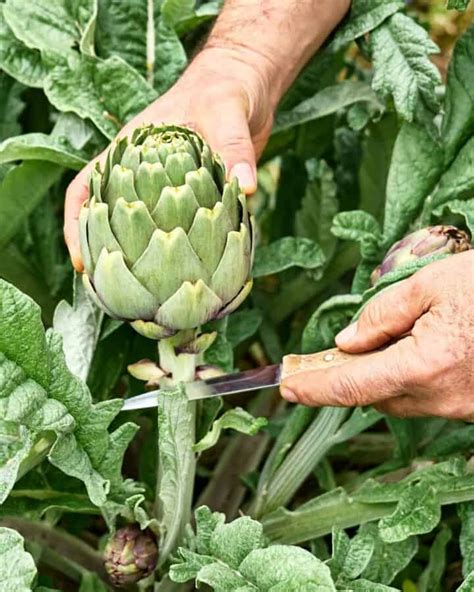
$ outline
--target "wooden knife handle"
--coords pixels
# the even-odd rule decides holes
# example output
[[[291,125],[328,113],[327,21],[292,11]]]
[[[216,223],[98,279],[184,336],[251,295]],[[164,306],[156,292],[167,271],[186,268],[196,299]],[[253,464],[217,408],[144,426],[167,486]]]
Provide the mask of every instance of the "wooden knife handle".
[[[287,377],[302,372],[328,368],[338,366],[350,361],[373,354],[373,351],[359,354],[350,354],[342,351],[337,348],[331,348],[317,353],[301,355],[295,354],[291,354],[284,357],[282,363],[281,378],[282,380]]]

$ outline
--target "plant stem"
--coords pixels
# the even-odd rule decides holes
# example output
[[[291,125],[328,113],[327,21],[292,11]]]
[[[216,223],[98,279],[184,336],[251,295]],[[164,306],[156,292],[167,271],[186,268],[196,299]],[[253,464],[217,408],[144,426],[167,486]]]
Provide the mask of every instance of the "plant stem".
[[[76,537],[58,528],[51,526],[43,521],[31,521],[24,518],[14,517],[5,517],[0,522],[1,525],[17,530],[26,540],[40,544],[42,546],[79,566],[85,570],[97,573],[104,582],[108,581],[107,575],[105,571],[102,559],[102,555],[97,551]]]
[[[275,473],[281,465],[286,455],[313,418],[315,410],[301,405],[298,405],[292,409],[289,417],[286,421],[284,426],[277,438],[269,455],[268,455],[260,475],[257,492],[253,504],[249,509],[249,513],[257,517],[261,515],[262,508],[266,500],[269,484]]]
[[[307,504],[300,509],[293,512],[282,509],[264,517],[262,521],[265,533],[273,543],[288,544],[300,544],[306,541],[314,539],[330,533],[334,527],[345,529],[368,522],[378,520],[393,513],[398,502],[377,503],[373,504],[357,502],[340,490],[336,490]],[[442,505],[446,505],[474,500],[474,487],[462,491],[440,492],[439,498]]]
[[[238,434],[233,437],[222,454],[210,480],[196,503],[196,507],[207,505],[214,511],[224,512],[228,519],[236,518],[248,489],[242,482],[241,476],[256,470],[261,462],[269,443],[269,435],[263,432],[253,436]],[[250,405],[249,412],[256,416],[272,416],[273,412],[281,403],[281,399],[272,395],[268,389],[263,389]]]
[[[317,416],[274,474],[267,486],[266,490],[261,491],[262,500],[259,505],[257,516],[261,516],[287,504],[299,488],[311,473],[326,453],[335,443],[333,437],[348,413],[347,409],[326,407],[321,409]]]
[[[171,379],[167,378],[163,385],[163,393],[158,400],[158,452],[159,456],[157,484],[155,499],[155,514],[159,519],[162,533],[160,544],[160,567],[166,562],[183,537],[186,526],[191,520],[192,501],[196,467],[196,459],[192,448],[195,442],[196,418],[196,402],[189,402],[182,383],[194,380],[196,364],[199,360],[199,355],[179,353],[175,350],[180,344],[183,337],[179,335],[159,342],[160,365],[171,373]]]

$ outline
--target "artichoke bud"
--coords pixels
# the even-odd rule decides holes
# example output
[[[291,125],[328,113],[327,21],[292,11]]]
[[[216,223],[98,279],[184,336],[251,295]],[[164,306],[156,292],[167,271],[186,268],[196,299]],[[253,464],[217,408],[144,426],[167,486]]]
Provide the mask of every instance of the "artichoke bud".
[[[158,550],[155,537],[149,529],[143,531],[134,523],[116,531],[114,535],[109,539],[104,551],[104,566],[113,585],[121,587],[132,585],[151,574],[155,569],[158,558]]]
[[[411,262],[428,256],[459,253],[468,250],[472,248],[467,234],[453,226],[445,225],[439,225],[424,228],[409,234],[393,245],[386,254],[382,262],[374,271],[371,276],[372,286],[385,274],[400,268]]]
[[[255,242],[254,221],[248,214],[245,197],[236,180],[226,182],[223,163],[198,134],[184,127],[165,126],[146,126],[136,129],[131,138],[123,138],[114,142],[108,151],[103,171],[97,166],[91,176],[89,198],[80,214],[80,241],[85,270],[83,277],[85,285],[98,305],[112,317],[129,322],[140,333],[155,340],[170,337],[179,331],[193,329],[213,319],[220,318],[236,309],[249,293],[252,285],[251,272]]]

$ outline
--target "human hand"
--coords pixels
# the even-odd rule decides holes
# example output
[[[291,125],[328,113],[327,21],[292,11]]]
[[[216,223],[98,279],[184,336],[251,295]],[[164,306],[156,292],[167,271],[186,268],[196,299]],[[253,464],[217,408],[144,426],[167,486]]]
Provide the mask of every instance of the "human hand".
[[[357,406],[372,405],[382,413],[402,417],[431,416],[474,421],[474,251],[470,250],[428,265],[409,278],[389,288],[368,303],[357,322],[349,326],[336,337],[337,346],[346,352],[357,353],[374,350],[410,331],[409,335],[383,350],[347,363],[339,367],[298,374],[290,377],[282,383],[281,390],[283,397],[290,401],[312,406]]]
[[[119,136],[131,134],[135,128],[143,124],[157,124],[168,123],[184,125],[202,134],[214,150],[223,158],[229,177],[237,177],[243,190],[249,194],[256,190],[256,161],[262,152],[270,134],[276,101],[271,101],[270,82],[256,60],[252,65],[241,60],[237,51],[229,48],[207,48],[199,54],[176,84],[166,93],[128,123],[120,132]],[[69,185],[66,193],[64,234],[74,267],[81,272],[83,268],[79,240],[78,219],[82,205],[88,196],[88,184],[90,173],[97,161],[103,163],[105,151],[86,166]]]

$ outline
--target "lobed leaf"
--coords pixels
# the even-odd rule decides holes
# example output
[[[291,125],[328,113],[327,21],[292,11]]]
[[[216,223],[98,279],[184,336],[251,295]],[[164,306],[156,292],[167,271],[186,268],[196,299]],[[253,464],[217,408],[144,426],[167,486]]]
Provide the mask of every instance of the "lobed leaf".
[[[401,13],[396,13],[372,32],[370,38],[370,48],[374,71],[374,75],[372,83],[373,89],[383,98],[393,97],[397,112],[407,121],[414,121],[416,112],[419,108],[426,105],[431,111],[437,110],[438,106],[435,91],[436,86],[441,84],[441,76],[435,65],[431,63],[428,56],[439,51],[438,47],[429,37],[426,31],[413,20]]]
[[[20,534],[10,528],[0,527],[0,580],[2,584],[2,592],[31,592],[37,573],[36,567],[32,556],[24,550],[24,540]]]

